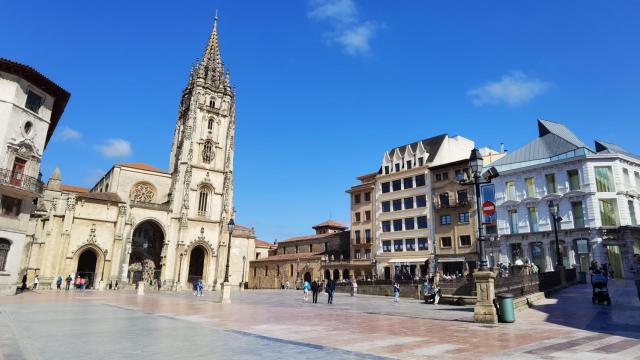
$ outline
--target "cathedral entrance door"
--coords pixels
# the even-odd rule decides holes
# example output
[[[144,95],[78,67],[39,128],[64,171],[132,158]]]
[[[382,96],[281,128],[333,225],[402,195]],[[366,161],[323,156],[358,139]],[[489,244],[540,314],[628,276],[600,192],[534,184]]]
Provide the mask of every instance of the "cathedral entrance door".
[[[200,246],[197,246],[191,250],[189,265],[188,277],[187,281],[192,284],[194,284],[199,280],[203,280],[204,271],[205,253],[204,249]]]
[[[77,265],[76,276],[80,276],[86,280],[86,288],[90,288],[94,286],[95,275],[97,262],[97,256],[93,249],[86,249],[79,256]]]
[[[144,280],[146,284],[150,284],[161,277],[161,261],[164,242],[164,232],[157,222],[151,220],[147,220],[140,223],[135,229],[133,233],[130,258],[129,261],[129,279],[130,283],[136,283]]]

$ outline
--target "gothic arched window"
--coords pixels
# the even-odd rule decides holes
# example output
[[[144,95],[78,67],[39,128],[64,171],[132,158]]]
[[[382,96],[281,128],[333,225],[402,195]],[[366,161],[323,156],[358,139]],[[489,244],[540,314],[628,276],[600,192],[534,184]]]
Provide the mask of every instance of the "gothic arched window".
[[[8,240],[4,239],[0,239],[0,271],[5,271],[6,261],[8,257],[8,254],[11,244]]]
[[[132,188],[130,195],[130,199],[135,202],[148,203],[152,202],[155,198],[156,191],[154,186],[147,182],[140,182],[135,184]],[[104,191],[109,190],[105,188]]]
[[[210,99],[209,104],[210,107],[215,108],[215,99],[211,98],[213,99]]]
[[[202,155],[202,160],[203,162],[208,164],[212,162],[214,157],[213,144],[211,141],[206,141],[203,146]]]
[[[214,120],[215,119],[209,119],[208,122],[208,130],[211,130],[209,131],[213,130]]]
[[[211,188],[207,186],[203,186],[199,188],[198,197],[198,216],[206,216],[208,215],[208,211],[209,201],[211,197],[211,192],[212,194]]]

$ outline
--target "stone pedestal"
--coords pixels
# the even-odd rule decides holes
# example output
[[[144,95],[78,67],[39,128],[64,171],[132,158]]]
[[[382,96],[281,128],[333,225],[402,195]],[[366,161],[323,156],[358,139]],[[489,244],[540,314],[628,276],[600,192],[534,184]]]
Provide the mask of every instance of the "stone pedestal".
[[[138,281],[137,294],[138,295],[144,295],[144,283],[145,282],[141,281],[139,283]]]
[[[486,323],[493,324],[498,322],[497,313],[494,306],[495,290],[495,279],[496,275],[491,271],[476,271],[474,274],[474,280],[476,284],[477,300],[474,310],[474,321],[478,323]]]
[[[230,283],[226,282],[221,284],[220,302],[224,304],[226,303],[230,303],[231,302],[230,297],[231,287]]]
[[[105,282],[102,280],[100,280],[98,284],[98,291],[104,291],[105,289]]]
[[[561,284],[562,287],[566,287],[567,285],[565,267],[563,266],[558,266],[557,269],[559,272]]]

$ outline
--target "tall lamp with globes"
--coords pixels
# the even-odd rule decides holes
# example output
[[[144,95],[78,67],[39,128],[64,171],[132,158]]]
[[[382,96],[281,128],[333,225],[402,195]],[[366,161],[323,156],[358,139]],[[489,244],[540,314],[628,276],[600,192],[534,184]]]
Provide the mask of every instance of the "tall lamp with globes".
[[[227,253],[225,271],[224,281],[221,287],[221,303],[230,303],[230,290],[231,290],[229,282],[229,270],[231,247],[232,235],[235,228],[235,224],[233,219],[230,219],[227,225],[227,229],[229,234],[229,237],[227,247]]]
[[[473,185],[475,190],[476,208],[476,216],[478,229],[478,235],[477,239],[479,247],[479,270],[473,274],[477,292],[477,301],[474,310],[474,321],[480,323],[497,323],[497,314],[493,302],[495,295],[495,273],[488,269],[485,254],[485,236],[483,230],[481,206],[480,185],[491,183],[491,178],[498,176],[498,172],[493,168],[489,169],[486,176],[487,180],[483,181],[482,172],[484,168],[484,161],[481,152],[478,148],[474,148],[471,152],[469,159],[469,167],[471,179],[458,179],[459,183],[463,185]]]
[[[557,270],[563,268],[563,264],[561,255],[560,248],[558,233],[558,223],[563,220],[559,215],[559,205],[550,200],[548,204],[550,214],[552,221],[552,226],[554,231],[555,239],[556,247],[555,245],[556,259],[556,266]]]

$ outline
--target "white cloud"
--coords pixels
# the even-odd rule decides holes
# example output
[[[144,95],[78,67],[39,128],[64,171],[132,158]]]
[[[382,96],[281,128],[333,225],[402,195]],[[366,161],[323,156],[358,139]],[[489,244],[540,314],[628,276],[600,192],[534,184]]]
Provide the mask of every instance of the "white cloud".
[[[530,78],[521,71],[512,71],[507,74],[502,76],[500,80],[489,82],[480,87],[468,91],[468,95],[471,96],[472,100],[475,105],[480,106],[487,104],[499,104],[503,103],[511,106],[515,106],[523,104],[544,93],[550,88],[551,83],[538,79]]]
[[[57,136],[60,141],[75,140],[81,139],[82,135],[80,132],[69,127],[65,126],[66,127],[62,127]]]
[[[100,152],[103,156],[111,158],[122,157],[129,157],[132,153],[130,142],[122,139],[108,139],[104,144],[95,146],[96,150]]]
[[[329,44],[338,43],[347,54],[353,56],[370,54],[370,41],[376,33],[383,25],[373,21],[364,21],[360,20],[357,6],[353,0],[311,0],[310,5],[310,9],[307,15],[312,20],[320,22],[327,22],[332,29],[325,33]]]
[[[328,20],[343,23],[348,23],[357,21],[358,15],[358,11],[353,0],[313,0],[311,3],[311,9],[308,14],[309,18],[318,21]]]

